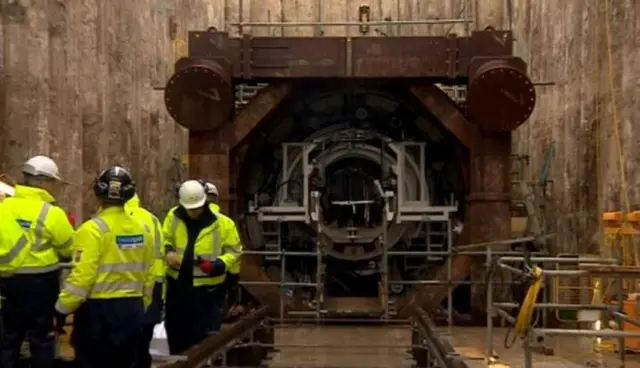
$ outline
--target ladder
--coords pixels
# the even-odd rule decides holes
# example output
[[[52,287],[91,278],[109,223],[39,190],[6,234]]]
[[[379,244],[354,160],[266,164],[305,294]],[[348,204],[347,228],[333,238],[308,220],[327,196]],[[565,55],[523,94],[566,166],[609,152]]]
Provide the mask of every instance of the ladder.
[[[427,242],[427,251],[446,251],[446,247],[448,232],[442,230],[443,224],[436,222],[426,224],[427,232],[426,236]],[[444,255],[427,255],[427,261],[440,261],[444,260]]]
[[[282,252],[281,241],[281,224],[278,222],[263,222],[263,233],[265,248],[266,251],[275,252]],[[269,254],[265,255],[265,260],[270,261],[281,261],[281,254],[279,253],[277,254]]]

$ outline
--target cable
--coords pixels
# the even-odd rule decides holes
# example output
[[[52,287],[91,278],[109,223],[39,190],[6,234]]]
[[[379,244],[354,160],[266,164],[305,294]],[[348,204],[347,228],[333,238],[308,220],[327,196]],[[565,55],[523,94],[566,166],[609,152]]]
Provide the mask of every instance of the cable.
[[[520,306],[520,310],[513,330],[509,329],[505,336],[504,345],[506,349],[512,347],[518,337],[523,339],[527,337],[527,332],[533,325],[537,323],[538,317],[532,324],[532,319],[538,297],[544,283],[544,279],[543,270],[537,266],[530,267],[530,274],[527,276],[533,279],[533,284],[530,286],[524,299]],[[509,337],[511,337],[511,341],[509,341]]]
[[[607,48],[608,70],[611,98],[611,102],[614,131],[618,156],[618,163],[620,175],[622,197],[624,205],[624,209],[625,215],[623,219],[623,227],[626,223],[626,214],[630,212],[630,203],[626,178],[625,165],[625,155],[620,132],[620,122],[617,109],[617,101],[615,89],[615,79],[614,75],[612,41],[610,13],[611,2],[608,0],[605,3],[605,24]],[[623,236],[621,246],[624,261],[625,244],[628,237]],[[632,251],[635,258],[634,262],[637,267],[638,264],[637,251]]]

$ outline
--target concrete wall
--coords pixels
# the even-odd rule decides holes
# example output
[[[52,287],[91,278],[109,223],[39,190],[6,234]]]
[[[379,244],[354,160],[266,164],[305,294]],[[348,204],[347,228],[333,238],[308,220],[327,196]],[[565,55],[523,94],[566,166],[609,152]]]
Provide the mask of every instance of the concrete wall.
[[[557,243],[559,251],[598,251],[599,212],[625,209],[625,195],[632,210],[639,209],[640,193],[637,184],[640,179],[640,138],[640,130],[635,128],[640,102],[637,98],[640,89],[637,80],[640,70],[638,44],[640,40],[640,10],[633,0],[596,0],[592,1],[572,0],[557,2],[551,1],[513,0],[511,6],[512,12],[505,14],[505,25],[512,24],[515,32],[517,53],[529,63],[532,79],[537,82],[555,82],[555,86],[537,87],[538,100],[535,112],[529,122],[518,130],[514,151],[531,155],[532,176],[537,176],[543,161],[544,148],[555,141],[556,155],[552,162],[551,177],[554,181],[554,196],[558,210],[556,219],[560,236]],[[621,175],[618,141],[624,152],[622,163],[626,180]],[[624,180],[627,186],[623,189]]]
[[[171,72],[174,58],[184,48],[173,40],[185,38],[187,28],[205,28],[215,15],[207,11],[208,0],[138,0],[134,1],[66,0],[3,0],[1,32],[2,77],[0,150],[2,155],[0,171],[18,177],[21,164],[30,155],[47,154],[58,160],[63,176],[74,184],[66,187],[59,200],[63,206],[85,217],[94,210],[90,187],[95,174],[104,167],[118,163],[132,169],[145,202],[156,212],[166,209],[171,199],[170,185],[175,173],[171,158],[186,151],[186,134],[165,113],[162,91],[154,91],[151,86],[163,86]]]
[[[237,33],[238,27],[232,27],[230,23],[247,22],[330,22],[359,21],[359,5],[368,5],[370,9],[370,21],[389,21],[389,24],[372,26],[366,36],[406,36],[422,34],[465,33],[464,24],[414,25],[394,25],[393,21],[402,20],[467,18],[472,19],[474,1],[466,0],[360,0],[218,0],[218,6],[224,9],[224,18],[219,18],[214,26],[220,29],[225,29],[224,19],[226,19],[226,30]],[[255,36],[356,36],[361,35],[357,26],[276,27],[243,27],[244,33],[250,33]]]

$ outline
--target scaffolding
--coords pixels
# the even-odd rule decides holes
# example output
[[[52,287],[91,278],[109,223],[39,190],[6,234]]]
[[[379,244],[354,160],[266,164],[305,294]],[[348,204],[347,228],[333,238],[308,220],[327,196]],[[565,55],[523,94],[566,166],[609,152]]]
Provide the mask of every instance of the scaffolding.
[[[524,363],[524,368],[532,368],[532,349],[541,344],[546,336],[576,336],[606,338],[606,337],[618,339],[617,348],[620,361],[624,367],[626,349],[625,338],[640,337],[640,331],[632,332],[624,332],[625,324],[629,324],[640,327],[640,321],[625,315],[623,308],[623,277],[637,277],[640,272],[636,269],[622,269],[618,266],[620,262],[618,258],[588,257],[579,255],[575,257],[537,257],[527,253],[523,256],[517,257],[497,257],[495,264],[499,268],[516,274],[525,278],[532,277],[530,265],[535,263],[540,264],[544,284],[543,289],[551,284],[547,278],[555,279],[563,277],[572,278],[590,276],[615,277],[617,305],[588,303],[584,304],[549,303],[545,300],[541,303],[537,303],[533,306],[533,310],[539,310],[542,315],[543,329],[528,325],[523,339]],[[508,312],[521,309],[522,304],[511,302],[495,302],[493,294],[493,280],[489,278],[487,288],[487,355],[491,360],[494,356],[493,341],[493,317],[499,317],[515,326],[518,320]],[[547,311],[573,310],[582,315],[581,320],[593,323],[593,328],[587,329],[573,329],[545,328]],[[617,322],[617,329],[601,330],[602,312],[608,317],[614,318]],[[575,269],[543,269],[544,263],[551,264],[567,264],[576,265]],[[488,265],[493,265],[491,248],[487,248],[486,256]],[[518,268],[510,265],[515,262],[523,263],[524,267]]]

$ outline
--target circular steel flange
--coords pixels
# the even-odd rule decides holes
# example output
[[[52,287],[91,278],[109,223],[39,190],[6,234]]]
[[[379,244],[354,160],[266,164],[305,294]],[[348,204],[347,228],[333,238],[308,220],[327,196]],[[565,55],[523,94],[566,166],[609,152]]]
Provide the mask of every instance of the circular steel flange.
[[[514,130],[528,119],[533,111],[536,98],[534,86],[524,72],[510,63],[508,59],[490,60],[482,65],[470,76],[467,97],[467,103],[469,115],[480,127],[488,131],[501,132],[506,132]]]
[[[205,131],[212,130],[229,118],[234,107],[234,95],[230,76],[226,69],[216,61],[204,59],[200,60],[190,60],[170,78],[165,89],[164,99],[167,110],[176,122],[192,131]]]

